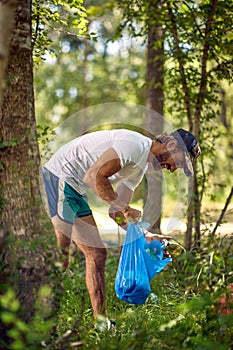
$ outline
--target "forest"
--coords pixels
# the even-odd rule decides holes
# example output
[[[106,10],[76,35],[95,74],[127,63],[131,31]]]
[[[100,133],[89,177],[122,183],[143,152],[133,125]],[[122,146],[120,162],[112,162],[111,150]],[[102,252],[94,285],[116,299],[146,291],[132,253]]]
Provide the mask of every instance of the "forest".
[[[119,0],[113,1],[93,0],[0,0],[0,257],[1,282],[0,299],[0,349],[32,350],[109,349],[133,350],[142,349],[233,350],[233,344],[233,101],[233,0]],[[179,128],[187,130],[195,136],[201,148],[201,155],[192,162],[193,176],[187,178],[181,168],[173,173],[166,170],[152,171],[150,167],[133,194],[130,206],[142,211],[142,221],[148,223],[150,233],[162,235],[171,235],[173,240],[184,247],[182,254],[171,254],[173,260],[150,281],[151,291],[145,303],[137,305],[120,300],[116,294],[115,281],[124,243],[126,232],[109,217],[109,204],[88,188],[87,195],[100,235],[107,250],[105,275],[107,312],[112,324],[108,328],[105,316],[101,315],[94,319],[87,289],[85,256],[72,241],[68,252],[70,260],[68,268],[63,270],[63,249],[57,245],[54,229],[48,214],[48,206],[42,179],[42,167],[59,147],[77,137],[101,130],[128,129],[153,138],[164,132],[170,133]]]

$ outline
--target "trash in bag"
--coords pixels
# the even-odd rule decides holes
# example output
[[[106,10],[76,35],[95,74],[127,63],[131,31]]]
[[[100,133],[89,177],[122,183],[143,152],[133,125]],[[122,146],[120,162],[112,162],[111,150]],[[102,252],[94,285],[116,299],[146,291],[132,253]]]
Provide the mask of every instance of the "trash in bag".
[[[129,223],[127,229],[125,241],[122,250],[117,272],[115,282],[115,287],[116,295],[122,300],[132,304],[144,304],[151,291],[150,282],[154,276],[163,270],[172,259],[165,254],[166,246],[164,243],[157,240],[154,240],[148,243],[144,235],[143,230],[140,225]]]
[[[174,240],[169,240],[164,239],[163,242],[163,243],[166,247],[166,251],[173,257],[176,257],[181,255],[185,253],[186,253],[186,249],[180,244]]]

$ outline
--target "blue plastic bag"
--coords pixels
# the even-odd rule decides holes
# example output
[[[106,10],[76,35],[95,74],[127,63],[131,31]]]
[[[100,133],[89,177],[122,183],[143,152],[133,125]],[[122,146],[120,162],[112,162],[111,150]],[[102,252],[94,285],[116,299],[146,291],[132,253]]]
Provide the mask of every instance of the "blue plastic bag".
[[[115,287],[116,295],[122,300],[132,304],[144,304],[151,291],[150,282],[154,276],[163,270],[172,259],[171,257],[163,259],[165,247],[163,245],[160,241],[156,240],[147,243],[143,232],[138,225],[129,223],[124,244],[122,250],[115,281]]]

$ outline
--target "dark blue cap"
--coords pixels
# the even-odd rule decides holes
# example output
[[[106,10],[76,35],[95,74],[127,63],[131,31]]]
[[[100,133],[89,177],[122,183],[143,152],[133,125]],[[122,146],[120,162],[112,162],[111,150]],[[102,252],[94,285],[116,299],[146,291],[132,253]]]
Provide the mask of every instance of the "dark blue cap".
[[[192,176],[193,174],[192,167],[190,163],[190,161],[188,157],[188,154],[192,156],[193,159],[195,159],[201,154],[201,150],[198,144],[197,140],[194,135],[187,131],[181,128],[179,129],[170,134],[178,141],[179,144],[182,148],[185,154],[186,163],[186,167],[184,169],[185,174],[188,176]]]

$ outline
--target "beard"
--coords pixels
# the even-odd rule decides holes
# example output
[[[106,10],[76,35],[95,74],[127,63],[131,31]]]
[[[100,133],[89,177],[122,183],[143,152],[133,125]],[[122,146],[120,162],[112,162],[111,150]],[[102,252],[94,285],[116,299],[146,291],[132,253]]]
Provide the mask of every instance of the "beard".
[[[170,157],[171,153],[166,151],[166,152],[163,153],[156,156],[153,161],[153,166],[155,170],[159,170],[161,169],[163,164],[165,164],[169,157]]]

